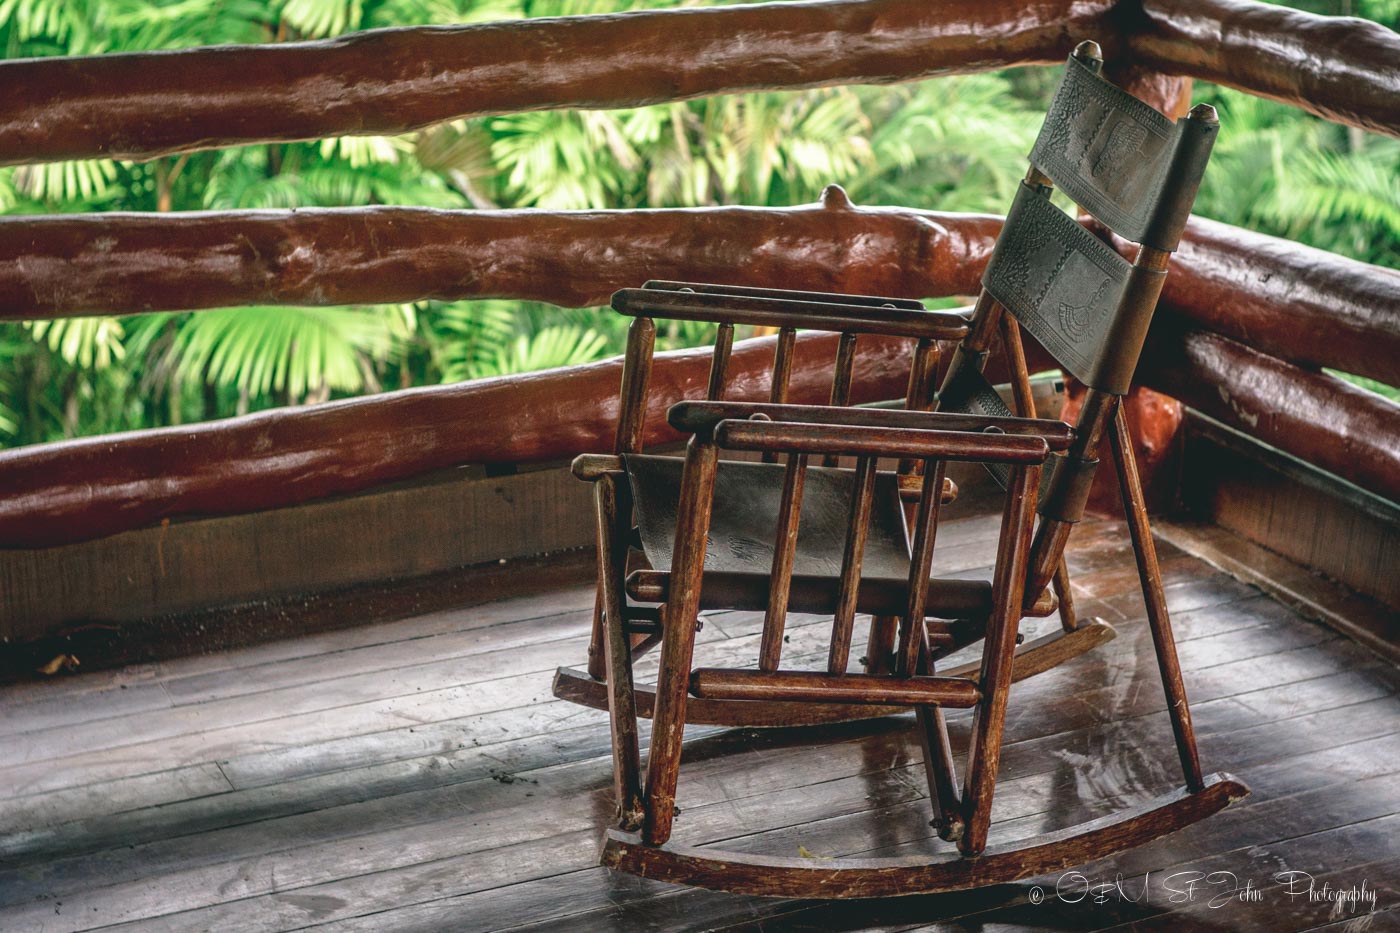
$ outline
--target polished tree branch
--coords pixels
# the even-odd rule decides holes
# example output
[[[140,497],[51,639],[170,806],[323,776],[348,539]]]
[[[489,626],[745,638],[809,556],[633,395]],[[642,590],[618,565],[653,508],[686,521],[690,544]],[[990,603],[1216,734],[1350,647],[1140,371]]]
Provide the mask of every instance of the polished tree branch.
[[[575,306],[603,305],[614,291],[654,278],[915,298],[975,293],[1001,221],[995,217],[854,206],[833,186],[820,204],[795,208],[711,208],[672,210],[571,212],[528,211],[458,212],[388,207],[212,214],[104,214],[0,219],[0,320],[266,304],[316,305],[500,297]],[[1163,292],[1163,312],[1306,366],[1327,366],[1400,385],[1400,273],[1276,238],[1197,218],[1191,222]]]
[[[1240,0],[1143,0],[1138,20],[1127,33],[1131,61],[1160,71],[1212,81],[1299,107],[1324,118],[1393,136],[1400,136],[1400,35],[1379,24],[1358,18],[1320,16],[1278,5]]]
[[[728,93],[852,84],[880,84],[1023,65],[1059,63],[1079,39],[1097,38],[1113,62],[1128,52],[1130,64],[1165,74],[1214,80],[1378,132],[1400,136],[1400,36],[1372,22],[1293,11],[1250,0],[1147,0],[1141,6],[1107,0],[1046,0],[1030,5],[1001,0],[814,0],[795,2],[593,15],[460,26],[375,30],[319,42],[22,60],[0,63],[0,165],[104,156],[143,159],[176,152],[261,142],[398,133],[461,117],[549,109],[628,107]]]
[[[629,107],[724,93],[889,82],[1063,60],[1078,37],[1106,35],[1109,0],[1046,0],[1031,6],[1009,0],[819,0],[525,20],[455,27],[427,27],[375,30],[320,42],[28,60],[0,64],[0,165],[96,156],[139,158],[202,148],[347,135],[395,134],[454,118],[545,109]]]
[[[533,210],[476,212],[387,207],[225,213],[73,215],[0,219],[0,320],[268,304],[317,305],[501,297],[583,307],[606,304],[613,291],[656,278],[799,287],[806,290],[921,297],[973,293],[1002,221],[988,216],[852,207],[841,189],[832,187],[820,204],[788,209],[744,208],[555,212]]]
[[[1170,326],[1155,329],[1144,351],[1139,373],[1142,382],[1254,437],[1395,502],[1400,502],[1400,408],[1390,401],[1326,373],[1304,369],[1218,335],[1200,331],[1182,331]]]
[[[296,409],[281,409],[210,423],[133,432],[0,452],[0,547],[44,547],[101,537],[179,516],[242,514],[353,492],[467,463],[548,461],[608,448],[617,420],[621,359],[594,364],[438,387],[405,390]],[[657,354],[643,439],[647,446],[682,438],[666,421],[667,404],[682,398],[704,398],[710,363],[708,348]],[[862,341],[855,361],[853,402],[898,396],[905,390],[913,340],[872,336]],[[788,397],[795,403],[824,403],[829,393],[837,334],[800,334]],[[736,343],[730,363],[727,396],[733,400],[767,401],[775,337]]]

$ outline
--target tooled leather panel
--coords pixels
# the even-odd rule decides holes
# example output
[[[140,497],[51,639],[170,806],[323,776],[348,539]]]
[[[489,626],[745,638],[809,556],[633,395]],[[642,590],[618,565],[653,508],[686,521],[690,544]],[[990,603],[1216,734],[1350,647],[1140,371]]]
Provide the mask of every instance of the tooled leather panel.
[[[1092,386],[1099,361],[1131,270],[1129,262],[1029,186],[1022,184],[982,280],[985,288],[1025,327],[1066,370]]]
[[[1124,237],[1140,242],[1148,231],[1169,167],[1181,128],[1159,112],[1091,71],[1072,56],[1029,159],[1082,207]]]

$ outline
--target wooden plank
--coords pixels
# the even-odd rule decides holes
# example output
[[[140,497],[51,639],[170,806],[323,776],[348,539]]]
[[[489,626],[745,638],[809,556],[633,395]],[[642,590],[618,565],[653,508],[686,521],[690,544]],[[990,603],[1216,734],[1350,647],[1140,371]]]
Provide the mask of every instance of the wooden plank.
[[[97,691],[76,691],[71,694],[55,690],[45,697],[36,697],[27,702],[6,702],[0,706],[0,736],[11,736],[28,732],[59,730],[69,726],[80,726],[105,713],[105,718],[134,715],[168,708],[173,705],[164,684],[147,681],[130,685],[122,683]],[[54,686],[76,682],[71,678],[64,678]]]
[[[367,671],[324,680],[315,672],[311,683],[295,683],[255,693],[255,697],[233,696],[74,725],[60,731],[28,732],[10,735],[7,759],[20,765],[70,755],[78,748],[84,753],[161,741],[181,740],[203,746],[222,739],[223,732],[265,723],[259,730],[268,735],[285,736],[281,722],[298,714],[335,712],[364,705],[366,696],[395,709],[449,702],[463,714],[488,711],[513,697],[510,691],[492,685],[496,681],[551,669],[578,659],[577,636],[588,629],[592,621],[582,612],[575,614],[573,631],[561,626],[552,640],[529,645],[528,651],[511,642],[537,634],[529,622],[497,627],[473,634],[509,642],[505,646],[477,654],[453,656],[405,667]],[[334,657],[322,663],[334,665]]]
[[[126,626],[163,616],[363,585],[367,582],[401,580],[486,563],[591,545],[589,488],[561,468],[483,479],[461,469],[378,491],[252,514],[179,522],[58,548],[0,551],[0,586],[4,593],[4,617],[16,626],[7,636],[20,643],[93,621]],[[221,621],[238,622],[234,613]]]
[[[299,925],[397,904],[377,922],[413,921],[413,899],[456,897],[481,868],[484,884],[511,885],[537,870],[545,881],[471,895],[477,918],[534,894],[536,907],[602,908],[618,882],[572,903],[568,879],[550,853],[565,850],[580,870],[592,863],[598,821],[607,808],[606,728],[595,713],[548,702],[453,719],[394,723],[391,730],[327,737],[326,742],[267,751],[273,757],[303,751],[308,777],[292,778],[279,764],[262,775],[274,784],[60,824],[58,831],[13,834],[0,842],[18,841],[26,870],[0,875],[0,892],[43,893],[44,878],[98,894],[102,922],[113,922],[103,904],[120,904],[119,887],[157,912],[218,898],[199,914],[149,914],[141,924],[187,929],[205,917],[228,929]],[[1221,574],[1199,575],[1185,574],[1173,586],[1191,610],[1177,613],[1183,646],[1200,643],[1187,676],[1209,765],[1237,767],[1249,781],[1284,755],[1307,760],[1287,772],[1318,787],[1362,777],[1346,765],[1372,767],[1380,752],[1327,757],[1333,745],[1395,721],[1395,674],[1345,642],[1298,621]],[[813,749],[811,734],[713,734],[687,745],[679,825],[685,834],[755,829],[815,840],[833,827],[820,819],[820,793],[789,785],[794,766],[847,789],[852,824],[869,821],[872,806],[913,817],[922,795],[907,719],[822,732],[837,743]],[[1139,663],[1149,660],[1131,622],[1108,648],[1017,687],[1005,768],[1013,783],[998,812],[1028,827],[1045,823],[1045,805],[1082,786],[1093,761],[1127,769],[1099,788],[1134,793],[1171,759],[1156,681],[1138,682]],[[758,654],[743,613],[727,613],[708,626],[717,652]],[[192,700],[237,690],[236,678],[215,671],[204,688],[193,673],[184,687]],[[259,684],[295,684],[295,663],[271,660],[254,675]],[[375,672],[391,683],[417,668],[407,647],[391,647],[390,667]],[[524,627],[506,624],[495,645],[534,645]],[[523,764],[540,784],[495,781],[491,767],[517,773]],[[158,750],[161,739],[103,751],[113,765],[133,748]],[[803,642],[810,625],[797,625],[793,660],[816,658]],[[325,657],[304,656],[312,673],[336,662],[330,646]],[[1044,700],[1074,688],[1075,702],[1059,709]],[[455,749],[444,742],[480,736],[487,744]],[[578,816],[577,842],[557,824]],[[85,896],[62,896],[64,919]],[[505,840],[492,854],[463,850]],[[553,807],[540,803],[542,793],[571,802]],[[1377,794],[1362,794],[1355,805],[1378,806]],[[251,733],[227,740],[231,748],[256,740]],[[254,705],[270,694],[232,694]],[[813,798],[809,812],[793,805],[804,793]],[[958,716],[951,728],[965,736],[966,716]],[[908,826],[927,835],[927,826],[912,818]],[[341,749],[317,765],[318,752]],[[1287,789],[1280,769],[1273,791]],[[810,829],[790,824],[810,815]],[[1381,734],[1351,743],[1384,742]]]
[[[245,755],[223,763],[223,769],[238,786],[250,786],[294,779],[313,773],[413,758],[471,741],[498,748],[502,733],[526,737],[522,723],[511,723],[512,712],[506,712],[406,727],[357,737],[338,737],[325,742]],[[1247,659],[1212,668],[1191,680],[1192,695],[1201,701],[1354,666],[1365,666],[1365,661],[1346,654],[1334,660],[1334,652],[1304,650],[1275,655],[1267,672]],[[1052,705],[1035,703],[1033,691],[1018,718],[1018,734],[1035,736],[1065,727],[1065,722]],[[1085,708],[1109,710],[1122,708],[1114,688],[1080,693]],[[1037,680],[1047,694],[1072,687],[1074,675],[1068,671],[1051,671]],[[821,620],[814,620],[818,628],[809,628],[809,653],[819,652],[823,635]],[[1154,694],[1139,691],[1133,709],[1141,713],[1157,707],[1148,701]],[[555,728],[557,716],[536,715],[531,719],[539,728]],[[450,756],[443,761],[451,768],[461,767]],[[435,755],[428,760],[434,765],[442,763]]]
[[[1317,619],[1392,661],[1400,661],[1400,613],[1294,563],[1222,528],[1191,523],[1172,522],[1162,524],[1164,534],[1198,558],[1246,582],[1258,586],[1307,617]]]
[[[38,830],[142,808],[159,807],[170,803],[227,792],[234,789],[216,763],[202,763],[195,765],[61,790],[53,793],[0,801],[0,840],[6,841]],[[0,849],[14,853],[7,844]]]

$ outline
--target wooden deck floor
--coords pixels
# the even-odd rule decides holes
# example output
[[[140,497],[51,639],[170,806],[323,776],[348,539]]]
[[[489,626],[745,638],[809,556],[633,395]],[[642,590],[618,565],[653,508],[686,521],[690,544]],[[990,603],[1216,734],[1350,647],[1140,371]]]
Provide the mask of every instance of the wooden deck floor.
[[[964,894],[870,902],[819,903],[743,898],[641,881],[594,867],[598,840],[611,808],[604,716],[551,699],[551,670],[582,659],[592,594],[582,585],[481,606],[115,672],[2,689],[0,707],[0,931],[129,928],[195,930],[492,930],[523,927],[564,930],[867,929],[1400,930],[1400,677],[1393,666],[1172,547],[1161,545],[1168,594],[1207,770],[1231,770],[1255,789],[1248,801],[1177,835],[1073,874]],[[1038,833],[1167,791],[1179,778],[1123,526],[1099,520],[1080,528],[1071,557],[1081,609],[1117,624],[1120,637],[1103,649],[1013,688],[993,838]],[[679,790],[678,839],[784,854],[914,853],[932,850],[912,716],[838,728],[757,733],[694,729]],[[969,572],[989,563],[995,520],[975,516],[944,527],[935,566]],[[756,656],[755,615],[716,613],[701,632],[702,660]],[[817,654],[825,626],[794,625],[788,657]],[[1311,873],[1314,896],[1289,896],[1275,878],[1283,871]],[[1357,905],[1320,897],[1325,887],[1364,890]],[[969,715],[950,716],[955,748],[966,741]],[[1086,883],[1122,883],[1086,896]]]

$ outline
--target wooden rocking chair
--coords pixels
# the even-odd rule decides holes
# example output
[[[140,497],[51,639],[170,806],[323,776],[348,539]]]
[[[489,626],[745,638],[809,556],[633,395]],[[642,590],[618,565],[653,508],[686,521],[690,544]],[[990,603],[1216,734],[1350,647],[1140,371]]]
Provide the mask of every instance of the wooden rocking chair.
[[[1097,46],[1085,42],[1073,55],[990,263],[970,328],[954,316],[878,299],[695,286],[670,286],[619,292],[613,306],[635,316],[628,362],[649,357],[653,315],[721,321],[708,400],[676,404],[667,415],[673,427],[692,435],[684,462],[636,454],[638,430],[620,427],[617,456],[578,458],[575,471],[596,482],[601,604],[619,822],[607,835],[602,863],[643,876],[749,894],[870,897],[946,891],[1033,877],[1138,845],[1208,816],[1249,792],[1228,774],[1202,774],[1131,447],[1119,408],[1218,127],[1212,109],[1199,107],[1176,125],[1099,77]],[[988,847],[990,814],[1020,618],[1054,611],[1048,589],[1059,575],[1067,533],[1082,513],[1099,446],[1107,437],[1114,453],[1186,787],[1150,803],[1008,847]],[[779,708],[915,707],[937,829],[959,849],[937,857],[817,860],[767,857],[670,843],[684,726],[698,704],[749,704],[755,720],[772,723]],[[939,339],[963,338],[941,389],[942,402],[970,413],[877,410],[720,401],[733,323],[766,323],[783,327],[776,368],[780,371],[796,325],[842,332],[833,402],[844,402],[856,331],[917,338],[908,407],[917,410]],[[1007,490],[995,568],[990,581],[930,578],[946,463],[950,461],[984,462],[1003,478]],[[980,374],[991,336],[999,326],[1014,364],[1022,326],[1091,389],[1077,425],[1010,416]],[[698,612],[718,608],[763,609],[765,618],[758,669],[691,669]],[[782,624],[788,609],[834,616],[825,671],[781,670]],[[632,638],[660,635],[661,651],[645,785],[641,780]],[[888,670],[847,671],[855,612],[892,620],[893,657]],[[1111,228],[1141,245],[1132,265],[1048,201],[1053,182]],[[942,708],[975,708],[964,783],[959,793]],[[934,672],[939,657],[981,638],[983,657],[975,672]],[[623,425],[645,397],[645,366],[628,366],[623,393]],[[631,513],[652,568],[625,576]],[[721,449],[787,456],[786,464],[718,461]],[[808,466],[813,456],[856,458],[855,470]],[[1023,359],[1013,388],[1024,412],[1028,398]],[[912,518],[903,513],[901,487],[918,498]],[[877,471],[881,457],[899,460],[902,475]]]

